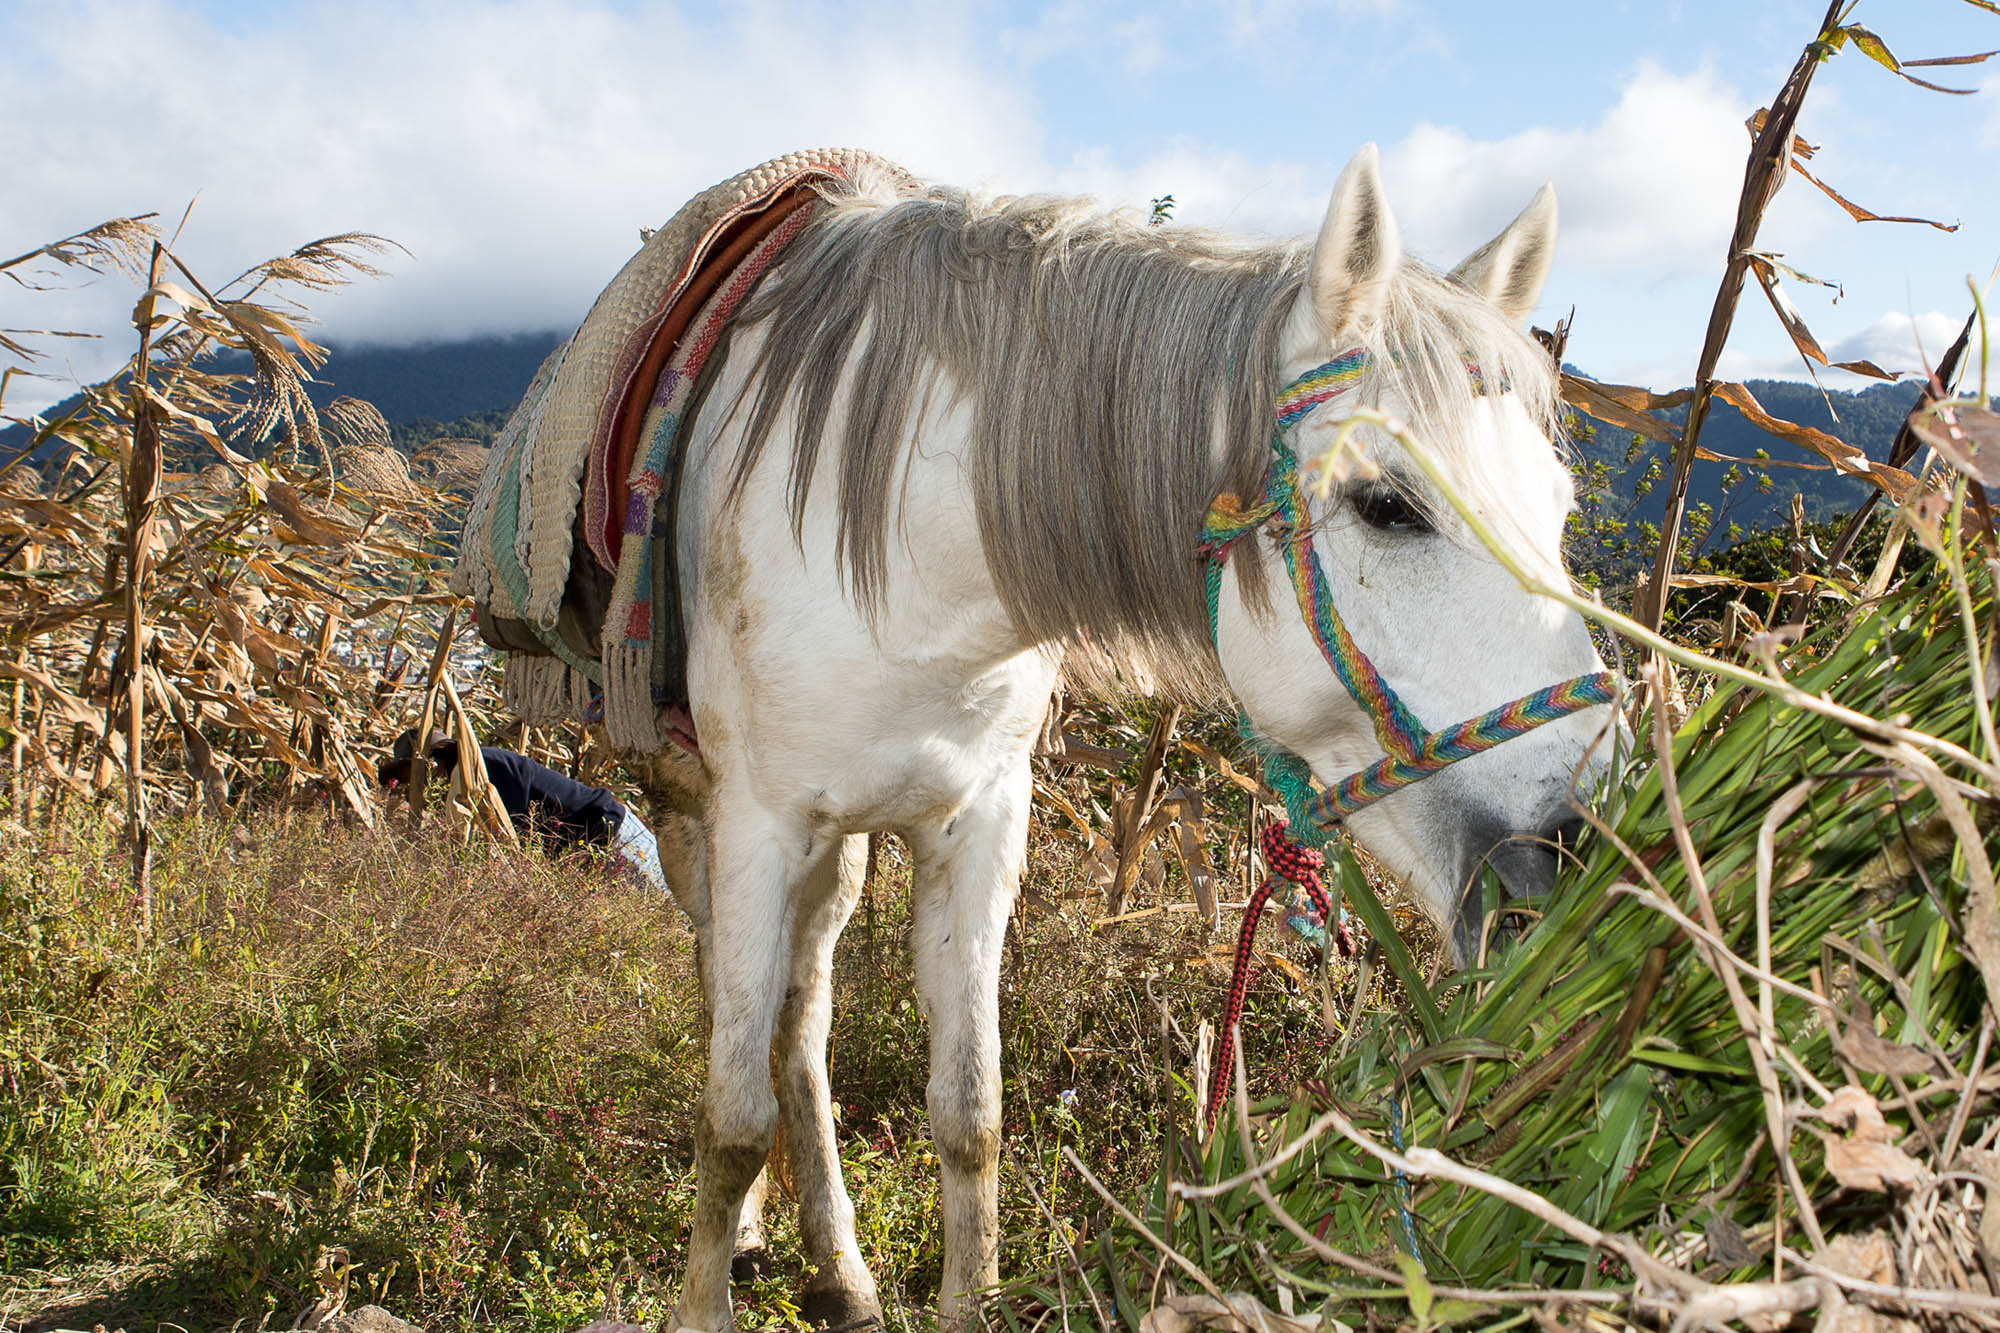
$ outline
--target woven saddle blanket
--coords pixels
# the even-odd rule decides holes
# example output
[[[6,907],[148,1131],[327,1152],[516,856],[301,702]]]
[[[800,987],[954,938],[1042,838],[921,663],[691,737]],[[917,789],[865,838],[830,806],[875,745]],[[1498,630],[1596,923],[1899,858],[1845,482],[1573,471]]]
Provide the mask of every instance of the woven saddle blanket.
[[[834,149],[790,154],[740,174],[696,196],[645,242],[599,296],[577,332],[547,359],[491,448],[462,533],[452,590],[472,599],[482,638],[507,652],[505,701],[531,723],[602,716],[614,746],[647,755],[669,744],[694,749],[686,695],[673,524],[682,440],[702,401],[736,310],[828,198],[884,186],[914,197],[922,188],[907,172],[865,151]]]

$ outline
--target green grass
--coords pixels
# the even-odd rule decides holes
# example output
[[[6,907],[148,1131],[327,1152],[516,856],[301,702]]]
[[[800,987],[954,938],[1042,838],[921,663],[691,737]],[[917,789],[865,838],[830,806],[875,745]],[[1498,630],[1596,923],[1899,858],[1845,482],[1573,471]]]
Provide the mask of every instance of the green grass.
[[[1682,1248],[1706,1280],[1770,1280],[1777,1209],[1786,1209],[1786,1243],[1798,1245],[1797,1202],[1780,1199],[1753,1049],[1719,975],[1676,924],[1617,887],[1642,882],[1691,913],[1707,894],[1722,937],[1739,958],[1758,957],[1759,838],[1779,796],[1795,790],[1797,809],[1769,825],[1769,968],[1847,1015],[1839,1028],[1797,992],[1772,995],[1772,1045],[1799,1184],[1829,1237],[1926,1233],[1941,1238],[1916,1277],[1907,1258],[1896,1280],[1945,1285],[1946,1261],[1976,1270],[1972,1228],[1944,1191],[1904,1198],[1845,1179],[1817,1134],[1797,1121],[1849,1082],[1879,1101],[1889,1132],[1934,1175],[1958,1169],[1944,1143],[1991,1144],[2000,1110],[1989,1094],[1959,1102],[1984,1054],[1991,1007],[1976,954],[1972,840],[1986,860],[2000,859],[2000,828],[1983,802],[1958,843],[1933,792],[1862,746],[1844,724],[1730,681],[1693,694],[1694,712],[1670,734],[1678,796],[1671,801],[1644,717],[1632,772],[1597,812],[1617,837],[1586,836],[1533,925],[1512,947],[1431,988],[1435,1033],[1423,1032],[1411,1013],[1372,1014],[1295,1089],[1251,1086],[1248,1151],[1232,1123],[1179,1178],[1196,1183],[1234,1179],[1287,1144],[1301,1144],[1264,1178],[1273,1200],[1325,1245],[1394,1273],[1405,1258],[1421,1263],[1427,1284],[1519,1291],[1631,1285],[1624,1264],[1471,1185],[1421,1177],[1397,1183],[1380,1160],[1333,1131],[1305,1138],[1318,1115],[1335,1108],[1377,1142],[1433,1150],[1526,1188],[1596,1230],[1629,1234],[1656,1255]],[[1935,569],[1789,652],[1784,675],[1800,691],[1979,750],[1979,708],[1953,585]],[[1248,1182],[1208,1198],[1172,1196],[1160,1181],[1133,1202],[1157,1236],[1177,1227],[1182,1250],[1218,1288],[1279,1306],[1286,1297],[1353,1323],[1526,1321],[1516,1309],[1424,1314],[1429,1285],[1367,1277],[1321,1260]],[[995,1311],[1014,1328],[1058,1305],[1073,1319],[1091,1310],[1079,1287],[1025,1279]],[[1091,1286],[1115,1294],[1120,1274],[1159,1263],[1159,1245],[1121,1225]],[[1927,1050],[1895,1073],[1857,1035]],[[1709,1225],[1750,1240],[1727,1256],[1706,1251]],[[1682,833],[1701,865],[1700,881],[1677,847]],[[1981,590],[1975,623],[1991,624],[1992,604]]]
[[[344,1250],[350,1305],[373,1300],[428,1328],[575,1329],[615,1294],[629,1317],[664,1315],[677,1280],[692,1202],[692,1127],[705,1031],[687,924],[676,910],[578,860],[556,861],[349,829],[316,812],[259,814],[240,826],[185,820],[159,832],[154,931],[142,938],[114,829],[92,809],[78,806],[33,831],[7,820],[0,874],[0,1318],[4,1327],[283,1328],[320,1293],[315,1268]],[[1068,1144],[1129,1198],[1156,1171],[1165,1116],[1187,1117],[1186,1090],[1162,1062],[1158,996],[1186,1034],[1219,1002],[1222,973],[1183,916],[1096,933],[1070,844],[1037,835],[1029,881],[1066,910],[1016,920],[1003,983],[1006,1154],[1002,1164],[1003,1269],[1049,1271],[1069,1236],[1094,1241],[1103,1213],[1058,1154]],[[926,1327],[941,1264],[936,1172],[922,1113],[928,1042],[908,974],[904,879],[892,850],[837,959],[833,1082],[863,1251],[882,1284],[892,1326]],[[1317,1001],[1272,972],[1258,988],[1252,1038],[1276,1081],[1318,1040]],[[792,1323],[804,1267],[789,1205],[773,1201],[774,1274],[739,1294],[745,1326]],[[1035,1207],[1028,1179],[1062,1220],[1059,1236]],[[1176,1038],[1172,1066],[1186,1080],[1186,1046]]]

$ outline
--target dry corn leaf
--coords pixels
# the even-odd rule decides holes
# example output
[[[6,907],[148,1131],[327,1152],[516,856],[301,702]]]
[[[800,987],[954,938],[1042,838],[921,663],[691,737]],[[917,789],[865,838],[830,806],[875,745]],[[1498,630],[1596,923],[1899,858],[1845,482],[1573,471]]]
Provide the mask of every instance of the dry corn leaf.
[[[1846,1133],[1837,1136],[1815,1131],[1824,1146],[1826,1166],[1842,1187],[1881,1192],[1907,1190],[1921,1184],[1927,1176],[1924,1167],[1894,1144],[1895,1134],[1886,1122],[1874,1097],[1863,1089],[1850,1083],[1836,1090],[1815,1114]]]
[[[1927,1174],[1921,1164],[1897,1147],[1884,1143],[1820,1134],[1824,1147],[1827,1168],[1843,1187],[1874,1192],[1901,1192],[1916,1188],[1925,1181]]]
[[[1832,1025],[1829,1035],[1836,1050],[1849,1064],[1869,1073],[1910,1077],[1937,1072],[1936,1063],[1929,1054],[1919,1048],[1885,1039],[1875,1031],[1873,1015],[1864,999],[1857,993],[1853,998],[1845,1023]]]
[[[1817,188],[1858,222],[1885,222],[1923,225],[1947,232],[1955,232],[1960,228],[1958,223],[1942,223],[1934,220],[1911,216],[1881,215],[1857,204],[1811,173],[1795,157],[1791,169]]]
[[[1934,553],[1943,554],[1943,526],[1950,509],[1949,499],[1941,492],[1933,489],[1925,489],[1908,500],[1900,511],[1902,518],[1924,547]]]
[[[204,297],[170,279],[162,279],[142,292],[135,305],[132,323],[140,329],[151,329],[168,320],[176,318],[193,319],[206,315],[219,317],[221,313]],[[162,315],[157,309],[162,298],[179,307],[179,315]]]
[[[1175,811],[1174,825],[1178,833],[1176,849],[1181,866],[1197,906],[1203,916],[1213,924],[1219,917],[1219,905],[1214,887],[1214,872],[1208,849],[1209,834],[1205,824],[1203,799],[1198,789],[1182,787],[1174,789],[1163,802]]]
[[[1967,1166],[1981,1177],[1985,1198],[1979,1228],[1980,1239],[1989,1256],[2000,1257],[2000,1150],[1967,1148],[1961,1150],[1960,1161],[1952,1165],[1960,1170]]]
[[[83,727],[93,735],[103,735],[107,725],[104,711],[67,689],[46,672],[24,662],[0,660],[0,678],[21,680],[34,688],[45,709],[54,709],[59,720],[69,725]]]
[[[1290,959],[1279,953],[1272,951],[1265,951],[1258,955],[1260,962],[1281,973],[1303,989],[1309,988],[1311,983],[1302,969]]]
[[[1897,503],[1904,503],[1917,489],[1916,479],[1903,470],[1870,460],[1861,449],[1815,428],[1773,417],[1766,411],[1747,387],[1737,383],[1723,383],[1716,387],[1715,394],[1738,409],[1749,420],[1765,432],[1803,446],[1827,461],[1838,471],[1868,481]]]
[[[2000,415],[1986,408],[1950,402],[1940,402],[1911,414],[1906,421],[1910,430],[1955,468],[1985,485],[2000,483]]]
[[[295,544],[312,545],[346,545],[360,537],[360,531],[350,525],[325,518],[311,511],[293,486],[284,481],[274,480],[267,484],[266,501],[283,519],[290,531]]]
[[[11,506],[34,514],[48,524],[77,534],[96,535],[98,528],[60,502],[0,491],[0,505]]]
[[[156,429],[166,457],[140,452],[137,462],[156,465],[159,487],[145,548],[158,554],[146,615],[142,703],[152,714],[147,787],[167,797],[173,788],[217,808],[230,797],[225,775],[321,779],[362,819],[372,811],[372,772],[359,743],[394,712],[403,673],[382,675],[370,663],[394,664],[398,639],[425,637],[445,596],[428,559],[432,535],[455,519],[435,495],[409,485],[400,456],[348,454],[340,479],[372,491],[370,525],[359,529],[321,497],[336,494],[334,468],[282,470],[252,460],[236,446],[293,443],[294,457],[324,455],[299,362],[318,364],[323,351],[300,336],[296,315],[257,306],[254,297],[224,302],[164,249],[174,276],[142,283],[135,313],[152,331],[157,365],[173,364],[172,375],[135,378],[134,366],[85,392],[57,421],[36,423],[37,440],[75,445],[82,470],[45,479],[23,466],[8,470],[0,526],[8,567],[0,581],[0,633],[18,649],[0,671],[18,684],[36,723],[23,736],[37,779],[90,795],[120,786],[126,751],[123,735],[104,735],[115,704],[106,667],[123,654],[122,488],[153,495],[152,472],[132,471],[134,436]],[[127,219],[0,264],[15,279],[36,259],[89,266],[153,254],[151,231]],[[343,250],[377,248],[368,237],[331,237],[251,273],[321,287],[368,268]],[[338,405],[333,432],[349,449],[381,445],[380,415],[352,401]],[[250,357],[254,376],[216,375],[197,368],[218,342]],[[103,739],[74,759],[37,733],[44,726]],[[338,549],[333,557],[307,550],[295,562],[274,554],[279,541]],[[460,470],[479,449],[460,443],[439,456]],[[318,624],[310,654],[292,629]]]
[[[1897,376],[1866,360],[1855,360],[1833,363],[1809,329],[1801,314],[1784,291],[1779,281],[1779,270],[1821,285],[1834,285],[1819,279],[1808,278],[1794,270],[1776,263],[1773,256],[1752,252],[1747,258],[1760,286],[1801,355],[1818,364],[1881,380],[1894,380]]]
[[[152,408],[165,414],[174,423],[185,426],[194,431],[232,467],[247,470],[252,464],[252,460],[230,448],[208,418],[181,406],[149,385],[142,384],[136,387],[138,392]]]
[[[1968,65],[1979,63],[2000,52],[1992,51],[1956,57],[1944,57],[1910,61],[1900,61],[1879,35],[1858,23],[1836,28],[1830,38],[1837,48],[1843,38],[1850,40],[1868,57],[1911,83],[1932,91],[1954,95],[1971,95],[1979,90],[1940,85],[1907,73],[1911,67]]]
[[[1140,1320],[1140,1333],[1193,1333],[1197,1330],[1220,1330],[1224,1333],[1344,1333],[1348,1326],[1317,1314],[1302,1318],[1275,1312],[1247,1293],[1228,1293],[1222,1300],[1199,1294],[1168,1296]]]
[[[1656,441],[1674,445],[1681,439],[1679,427],[1648,414],[1652,411],[1673,408],[1692,401],[1691,390],[1661,395],[1636,386],[1606,384],[1564,371],[1559,378],[1563,400],[1587,416]]]

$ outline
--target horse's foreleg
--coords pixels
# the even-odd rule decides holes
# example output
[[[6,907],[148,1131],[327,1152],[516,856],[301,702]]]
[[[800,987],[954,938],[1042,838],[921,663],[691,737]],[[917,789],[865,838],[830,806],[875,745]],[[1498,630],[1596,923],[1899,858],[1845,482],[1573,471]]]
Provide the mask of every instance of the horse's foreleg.
[[[704,960],[712,954],[707,884],[706,842],[700,821],[679,811],[678,804],[663,796],[652,799],[647,819],[656,836],[663,872],[678,904],[694,923],[698,958]],[[759,1173],[748,1188],[740,1210],[731,1271],[735,1280],[742,1283],[762,1274],[769,1257],[762,1219],[769,1188],[768,1173]]]
[[[708,914],[702,971],[712,1018],[708,1071],[696,1127],[697,1195],[686,1273],[676,1318],[677,1326],[716,1333],[733,1328],[729,1289],[732,1259],[745,1195],[768,1158],[779,1114],[769,1075],[774,1024],[783,998],[790,959],[791,897],[806,865],[808,847],[805,831],[757,812],[717,808],[708,835]]]
[[[939,1315],[946,1329],[969,1327],[974,1315],[970,1293],[998,1282],[997,1159],[1002,1125],[998,1019],[998,978],[1005,931],[1022,867],[1031,784],[1025,762],[941,827],[910,831],[918,869],[913,903],[916,980],[931,1029],[931,1070],[928,1099],[932,1138],[941,1163],[945,1244]]]
[[[827,1072],[827,1046],[831,1014],[831,968],[835,943],[858,902],[866,866],[867,836],[850,836],[809,873],[797,923],[790,982],[777,1030],[778,1093],[786,1153],[798,1196],[800,1228],[807,1255],[816,1267],[799,1307],[807,1322],[840,1327],[882,1317],[877,1289],[857,1247],[853,1207],[842,1178]]]

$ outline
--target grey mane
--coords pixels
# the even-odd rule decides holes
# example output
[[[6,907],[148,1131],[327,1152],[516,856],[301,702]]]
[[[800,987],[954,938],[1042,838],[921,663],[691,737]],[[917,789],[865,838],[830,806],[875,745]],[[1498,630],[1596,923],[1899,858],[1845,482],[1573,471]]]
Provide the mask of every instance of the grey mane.
[[[903,456],[932,386],[971,407],[970,469],[983,548],[1000,596],[1024,635],[1070,646],[1069,669],[1095,687],[1157,687],[1200,698],[1219,686],[1195,544],[1203,515],[1219,490],[1255,495],[1270,454],[1280,337],[1304,282],[1309,248],[1300,242],[1248,246],[1195,228],[1145,226],[1083,200],[1034,197],[981,201],[938,187],[923,199],[898,201],[864,195],[826,207],[742,311],[742,324],[766,326],[751,381],[748,428],[731,477],[732,496],[747,483],[787,402],[798,406],[788,493],[796,529],[828,435],[838,436],[839,560],[860,605],[879,606]],[[1414,429],[1479,491],[1478,462],[1462,447],[1475,395],[1464,362],[1478,360],[1489,383],[1502,376],[1554,435],[1554,381],[1546,356],[1495,309],[1426,267],[1406,261],[1369,343],[1376,366],[1359,390],[1363,402],[1392,390],[1406,403]],[[1253,562],[1238,561],[1256,601],[1265,596]],[[850,389],[843,421],[830,416],[843,379]]]

